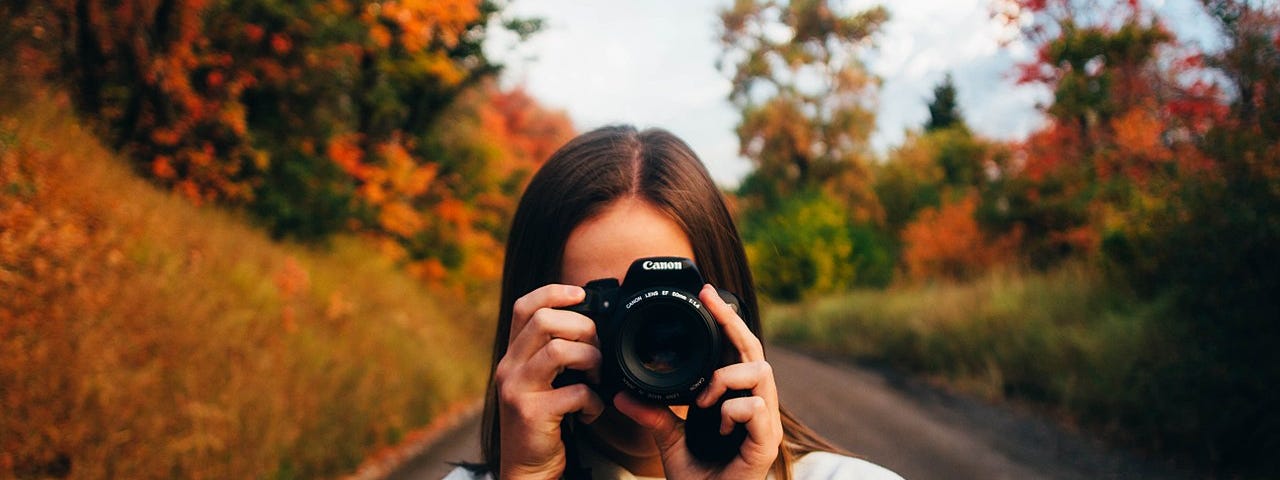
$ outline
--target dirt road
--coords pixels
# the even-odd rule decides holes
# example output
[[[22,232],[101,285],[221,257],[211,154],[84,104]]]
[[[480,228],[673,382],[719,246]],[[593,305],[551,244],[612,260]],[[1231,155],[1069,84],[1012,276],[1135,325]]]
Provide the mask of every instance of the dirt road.
[[[782,402],[808,425],[837,444],[869,460],[892,469],[908,479],[1010,479],[1191,478],[1191,475],[1123,453],[1111,452],[1098,443],[1064,431],[1029,414],[998,408],[938,391],[919,382],[836,362],[825,362],[778,347],[769,348],[769,359],[775,368]],[[401,480],[438,479],[452,468],[444,462],[478,459],[478,419],[473,419],[447,435],[421,455],[394,472],[389,478]]]

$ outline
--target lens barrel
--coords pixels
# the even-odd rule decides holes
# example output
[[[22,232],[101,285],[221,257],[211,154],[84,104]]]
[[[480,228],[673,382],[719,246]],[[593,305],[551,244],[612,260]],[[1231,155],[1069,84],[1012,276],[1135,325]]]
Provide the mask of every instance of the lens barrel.
[[[624,388],[642,399],[663,404],[688,404],[706,383],[720,363],[721,336],[714,319],[693,293],[667,287],[642,289],[624,300],[615,316],[617,332],[614,354]]]

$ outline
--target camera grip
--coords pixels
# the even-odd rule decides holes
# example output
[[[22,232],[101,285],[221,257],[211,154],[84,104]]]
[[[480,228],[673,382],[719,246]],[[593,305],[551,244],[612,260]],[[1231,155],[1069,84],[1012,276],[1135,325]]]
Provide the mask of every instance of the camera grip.
[[[730,390],[712,406],[708,408],[701,408],[695,405],[690,406],[685,424],[686,444],[691,454],[698,460],[711,465],[725,465],[736,457],[748,433],[744,424],[736,423],[730,433],[724,436],[719,433],[721,421],[721,407],[727,399],[751,396],[750,391]]]

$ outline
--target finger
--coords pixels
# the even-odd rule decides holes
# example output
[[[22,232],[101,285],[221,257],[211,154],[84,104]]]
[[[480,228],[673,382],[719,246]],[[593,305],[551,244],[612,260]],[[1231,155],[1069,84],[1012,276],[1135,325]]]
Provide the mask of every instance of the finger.
[[[553,338],[534,354],[525,365],[523,380],[537,386],[545,386],[550,385],[554,378],[566,369],[579,370],[585,372],[592,383],[600,383],[600,373],[599,368],[602,355],[598,348],[590,344],[572,341],[560,338]]]
[[[578,313],[550,308],[543,308],[534,313],[521,332],[511,342],[505,355],[521,362],[526,361],[554,337],[598,346],[595,324],[592,320]]]
[[[720,435],[727,435],[736,424],[745,424],[748,432],[748,436],[755,444],[770,445],[774,439],[775,435],[780,429],[764,399],[753,396],[729,399],[725,401],[721,409],[721,416]]]
[[[664,452],[668,451],[677,446],[684,437],[680,419],[667,407],[642,403],[623,391],[614,397],[614,405],[619,411],[650,431],[659,449]]]
[[[709,384],[699,395],[696,399],[697,405],[704,408],[710,407],[730,390],[750,391],[753,395],[763,398],[769,407],[775,409],[778,403],[777,396],[777,389],[771,365],[764,361],[735,364],[723,367],[715,371]]]
[[[585,423],[592,423],[601,416],[605,408],[601,398],[585,384],[574,384],[546,392],[539,393],[536,401],[545,406],[549,414],[558,419],[571,413],[579,413],[580,419]]]
[[[519,335],[529,321],[538,310],[545,308],[565,307],[579,303],[585,298],[585,291],[580,287],[571,285],[553,284],[548,284],[532,291],[516,300],[513,306],[513,311],[508,339],[509,343]]]
[[[763,348],[759,340],[750,330],[741,318],[720,296],[716,289],[709,284],[703,286],[699,296],[712,315],[722,327],[731,344],[737,348],[744,362],[764,360]]]

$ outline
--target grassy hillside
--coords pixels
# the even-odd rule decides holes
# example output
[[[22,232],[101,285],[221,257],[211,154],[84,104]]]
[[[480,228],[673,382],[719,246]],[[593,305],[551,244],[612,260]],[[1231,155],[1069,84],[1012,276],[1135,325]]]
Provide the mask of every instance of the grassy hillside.
[[[196,206],[144,183],[76,123],[65,97],[41,94],[18,100],[12,92],[0,99],[0,412],[0,478],[62,476],[77,478],[309,478],[347,473],[373,449],[393,443],[449,406],[482,392],[492,309],[436,299],[359,239],[343,238],[323,249],[276,243],[232,214]]]

